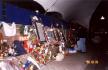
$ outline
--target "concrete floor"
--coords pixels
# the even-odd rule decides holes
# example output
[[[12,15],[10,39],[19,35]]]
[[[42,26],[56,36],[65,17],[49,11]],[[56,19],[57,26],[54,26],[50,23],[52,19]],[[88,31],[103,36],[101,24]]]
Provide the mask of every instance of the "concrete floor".
[[[54,61],[50,62],[41,68],[41,70],[84,70],[85,69],[87,65],[85,63],[86,58],[86,54],[84,53],[75,53],[73,54],[69,54],[67,57],[66,55],[63,61]]]
[[[94,64],[90,65],[89,63],[89,65],[84,62],[92,57],[90,56],[86,53],[75,53],[73,54],[69,54],[67,57],[66,55],[63,61],[54,61],[50,62],[42,67],[41,68],[40,70],[108,70],[108,67],[105,67],[100,64],[94,65],[96,64],[92,65]]]

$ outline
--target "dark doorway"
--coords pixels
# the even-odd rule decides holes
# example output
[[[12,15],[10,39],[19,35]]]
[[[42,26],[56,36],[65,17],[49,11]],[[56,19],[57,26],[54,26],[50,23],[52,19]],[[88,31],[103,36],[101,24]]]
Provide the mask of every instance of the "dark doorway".
[[[108,64],[108,1],[104,1],[106,0],[102,1],[96,9],[92,16],[90,21],[89,34],[89,47],[88,48],[89,50],[92,54],[92,58],[93,60],[98,59],[100,63],[103,67],[104,69]]]

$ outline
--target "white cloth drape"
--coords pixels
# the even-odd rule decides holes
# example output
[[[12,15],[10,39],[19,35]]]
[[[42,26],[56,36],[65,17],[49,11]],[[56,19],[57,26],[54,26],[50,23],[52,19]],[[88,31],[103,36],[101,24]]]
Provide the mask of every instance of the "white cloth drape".
[[[28,35],[28,27],[29,26],[25,25],[24,30],[24,35]]]
[[[3,31],[4,29],[5,36],[15,36],[16,34],[16,24],[13,22],[10,26],[8,23],[2,22],[3,26]]]
[[[86,43],[86,38],[80,38],[78,42],[77,40],[77,47],[78,45],[77,50],[81,50],[81,52],[86,52],[86,46],[85,41]]]

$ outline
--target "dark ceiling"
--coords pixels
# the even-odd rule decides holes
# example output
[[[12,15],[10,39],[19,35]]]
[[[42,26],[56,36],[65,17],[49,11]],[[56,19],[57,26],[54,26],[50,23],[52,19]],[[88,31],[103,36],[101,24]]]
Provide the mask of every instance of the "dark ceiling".
[[[39,10],[41,10],[39,11],[43,13],[47,11],[49,12],[53,12],[51,11],[56,12],[60,12],[58,13],[62,14],[63,18],[67,21],[76,21],[80,24],[86,27],[87,29],[89,26],[90,20],[92,15],[97,7],[101,1],[102,0],[33,0],[35,1],[31,0],[22,0],[24,1],[20,0],[6,0],[10,3],[16,5],[20,7],[28,9],[34,11]]]
[[[34,1],[30,0],[7,0],[6,2],[20,7],[23,8],[34,11],[39,10],[40,13],[44,14],[45,13],[45,9],[38,3]]]

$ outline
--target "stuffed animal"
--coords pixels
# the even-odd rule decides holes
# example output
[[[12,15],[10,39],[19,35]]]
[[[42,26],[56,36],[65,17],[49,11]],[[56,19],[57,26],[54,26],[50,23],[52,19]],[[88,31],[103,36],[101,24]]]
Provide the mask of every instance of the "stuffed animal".
[[[58,53],[56,57],[56,61],[62,61],[64,59],[64,55],[62,53]]]

